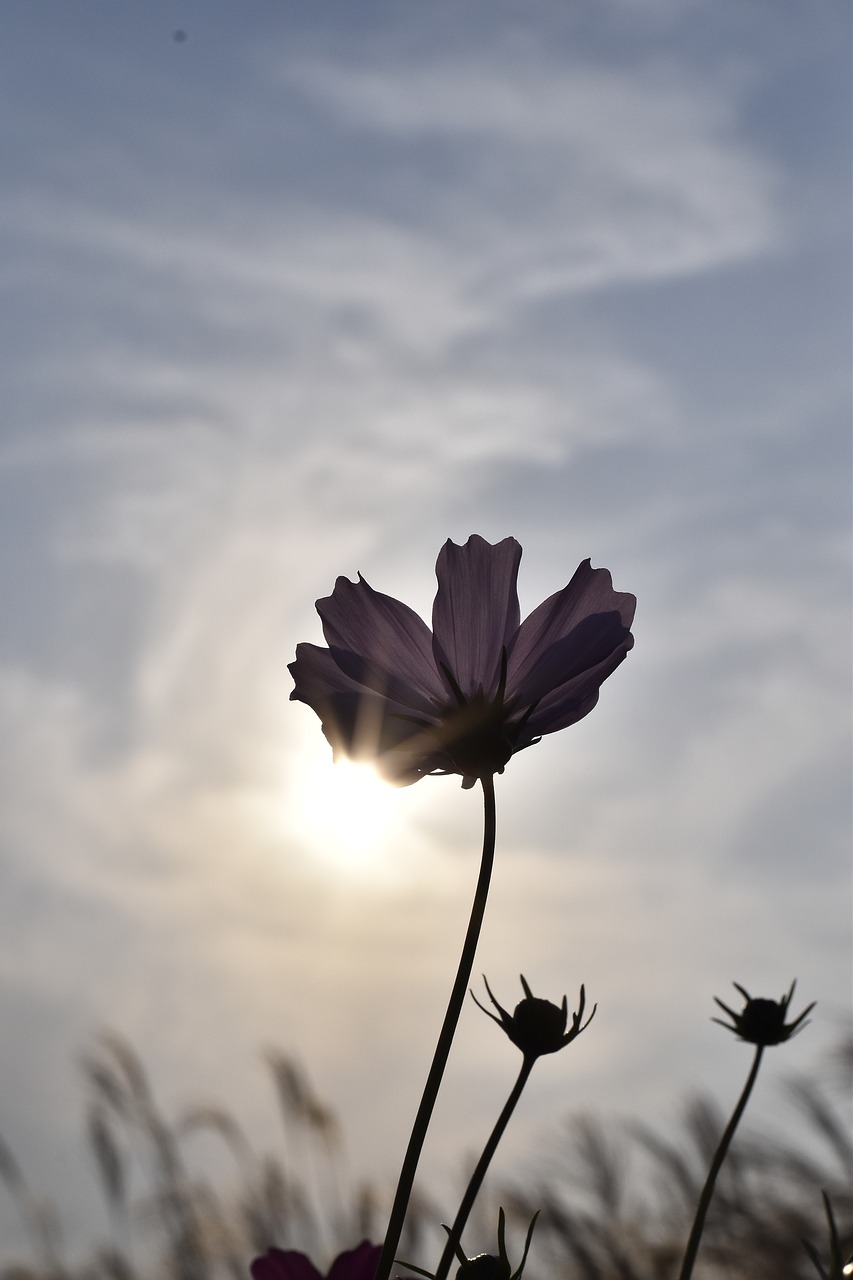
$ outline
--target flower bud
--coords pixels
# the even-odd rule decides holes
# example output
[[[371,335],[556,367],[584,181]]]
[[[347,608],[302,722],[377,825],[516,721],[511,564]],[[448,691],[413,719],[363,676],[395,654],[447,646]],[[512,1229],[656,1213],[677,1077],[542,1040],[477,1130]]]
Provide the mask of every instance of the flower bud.
[[[812,1002],[792,1023],[786,1024],[785,1019],[796,984],[794,980],[788,993],[779,1001],[763,998],[752,998],[738,982],[733,984],[743,997],[746,1003],[741,1013],[736,1013],[715,996],[715,1002],[732,1020],[730,1024],[716,1018],[711,1019],[734,1033],[743,1041],[762,1046],[776,1045],[789,1039],[807,1024],[804,1020],[817,1002]]]
[[[465,1254],[459,1242],[454,1242],[454,1250],[460,1263],[455,1280],[521,1280],[526,1263],[534,1228],[539,1215],[537,1211],[529,1225],[522,1257],[518,1267],[514,1271],[509,1260],[506,1247],[506,1217],[504,1209],[500,1207],[498,1217],[498,1255],[480,1254],[469,1259]],[[430,1280],[435,1280],[429,1273],[413,1267]],[[450,1228],[445,1226],[445,1230],[450,1234]]]
[[[540,1056],[556,1052],[572,1041],[589,1023],[596,1010],[596,1006],[584,1024],[583,1019],[585,1007],[585,988],[581,985],[578,1011],[572,1014],[572,1026],[567,1032],[568,1012],[567,998],[564,994],[560,1007],[542,998],[534,997],[523,975],[520,980],[526,997],[517,1004],[512,1015],[500,1005],[494,996],[484,976],[484,982],[491,1002],[498,1011],[499,1017],[492,1013],[471,992],[476,1004],[505,1031],[508,1037],[521,1051],[527,1059],[534,1060]]]
[[[509,1264],[506,1260],[496,1256],[483,1253],[465,1261],[458,1269],[456,1273],[456,1280],[511,1280],[511,1270]]]

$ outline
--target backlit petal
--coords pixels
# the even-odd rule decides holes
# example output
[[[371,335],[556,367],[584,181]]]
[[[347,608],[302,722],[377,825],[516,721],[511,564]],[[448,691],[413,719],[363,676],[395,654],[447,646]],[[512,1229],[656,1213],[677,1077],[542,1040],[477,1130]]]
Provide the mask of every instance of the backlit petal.
[[[436,567],[438,589],[433,608],[434,653],[437,665],[445,664],[464,695],[471,698],[481,686],[488,698],[494,696],[498,687],[502,651],[518,628],[520,616],[516,584],[522,549],[515,539],[508,538],[493,546],[478,535],[473,535],[461,547],[448,540],[440,552]]]
[[[552,666],[554,686],[566,680],[577,668],[566,648],[556,649],[551,648],[570,635],[582,620],[597,614],[616,615],[623,633],[630,629],[637,601],[633,595],[613,591],[610,572],[605,569],[592,569],[588,559],[581,563],[567,586],[544,601],[522,623],[508,647],[507,697],[517,696],[524,689],[523,700],[527,701],[529,692],[535,687],[537,697],[547,691],[543,686],[543,657],[550,652],[552,665],[559,660],[567,661],[567,668],[561,677],[556,665]]]
[[[446,695],[434,663],[430,630],[414,611],[396,599],[374,591],[362,577],[355,584],[344,577],[338,577],[332,596],[316,601],[329,649],[353,656],[346,667],[348,674],[373,688],[395,680],[398,692],[402,686],[408,686],[415,696],[415,701],[427,704]]]
[[[363,686],[345,673],[335,661],[329,649],[307,643],[299,643],[296,649],[296,660],[287,665],[296,685],[290,695],[291,700],[303,701],[316,710],[317,705],[323,698],[335,693],[363,693]]]
[[[585,673],[596,670],[617,650],[626,652],[633,642],[630,631],[624,626],[620,614],[616,612],[604,612],[580,618],[569,633],[533,654],[522,679],[510,666],[511,675],[508,679],[508,693],[521,707],[540,706],[549,694]]]
[[[589,713],[597,703],[600,686],[622,662],[633,645],[633,635],[629,634],[602,660],[551,691],[540,700],[525,725],[523,742],[527,745],[529,738],[557,731],[577,722]]]
[[[328,649],[301,643],[297,648],[297,659],[289,668],[296,684],[290,698],[306,702],[320,718],[323,731],[336,756],[343,755],[352,759],[372,759],[392,749],[419,732],[418,726],[410,721],[411,709],[368,690],[344,673]]]

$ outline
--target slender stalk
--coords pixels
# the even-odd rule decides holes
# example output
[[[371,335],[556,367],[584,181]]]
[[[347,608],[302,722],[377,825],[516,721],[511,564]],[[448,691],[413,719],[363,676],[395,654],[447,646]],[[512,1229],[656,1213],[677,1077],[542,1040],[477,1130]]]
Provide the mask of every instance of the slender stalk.
[[[418,1163],[467,990],[486,905],[495,849],[496,819],[494,780],[491,775],[481,778],[484,800],[484,832],[480,871],[466,934],[454,983],[403,1163],[375,1280],[389,1280],[402,1231]]]
[[[690,1280],[698,1251],[708,1209],[712,1199],[717,1176],[724,1161],[736,1129],[745,1109],[757,1076],[765,1045],[758,1043],[752,1066],[743,1090],[714,1155],[698,1204],[680,1273],[679,1280]]]
[[[532,1070],[536,1058],[525,1055],[518,1077],[488,1140],[468,1184],[436,1271],[433,1280],[445,1280],[455,1255],[455,1248],[459,1243],[470,1213],[492,1159]]]

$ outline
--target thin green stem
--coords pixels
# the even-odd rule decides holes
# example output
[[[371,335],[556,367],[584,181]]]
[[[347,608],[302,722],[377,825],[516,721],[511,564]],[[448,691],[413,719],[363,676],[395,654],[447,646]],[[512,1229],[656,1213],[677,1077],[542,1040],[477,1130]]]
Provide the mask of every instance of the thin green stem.
[[[434,1280],[445,1280],[454,1257],[456,1245],[461,1242],[461,1236],[491,1161],[529,1077],[536,1058],[525,1056],[517,1079],[489,1138],[468,1184],[436,1271]]]
[[[698,1204],[680,1273],[679,1280],[690,1280],[698,1251],[706,1217],[713,1195],[717,1176],[724,1161],[736,1129],[745,1109],[757,1076],[765,1045],[759,1044],[756,1048],[756,1052],[750,1072],[740,1097],[714,1155]]]
[[[484,800],[484,832],[480,871],[466,934],[454,983],[403,1163],[375,1280],[389,1280],[399,1242],[419,1160],[468,986],[486,905],[495,850],[496,818],[494,778],[490,775],[481,778]]]

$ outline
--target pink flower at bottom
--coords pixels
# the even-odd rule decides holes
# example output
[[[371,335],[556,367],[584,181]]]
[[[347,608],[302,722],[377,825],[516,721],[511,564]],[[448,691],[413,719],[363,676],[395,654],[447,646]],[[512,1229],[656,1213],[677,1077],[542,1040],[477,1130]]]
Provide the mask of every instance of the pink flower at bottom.
[[[270,1248],[267,1253],[252,1262],[250,1269],[253,1280],[324,1280],[322,1275],[306,1255],[298,1251]],[[326,1280],[374,1280],[382,1247],[365,1240],[354,1249],[341,1253],[331,1265]]]

